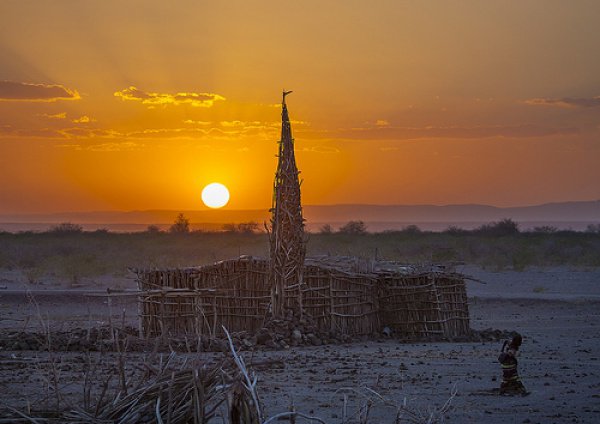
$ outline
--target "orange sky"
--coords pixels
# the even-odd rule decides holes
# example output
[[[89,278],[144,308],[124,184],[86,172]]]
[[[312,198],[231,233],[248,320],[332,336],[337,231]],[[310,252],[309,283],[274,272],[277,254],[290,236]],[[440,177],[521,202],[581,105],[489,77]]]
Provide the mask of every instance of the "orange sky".
[[[43,1],[0,1],[0,213],[151,209],[204,209],[199,195],[203,186],[216,180],[230,187],[229,209],[269,209],[279,133],[281,89],[294,89],[288,100],[306,204],[363,203],[386,204],[422,204],[483,203],[501,206],[527,205],[555,201],[600,199],[600,1],[585,1],[301,1]]]

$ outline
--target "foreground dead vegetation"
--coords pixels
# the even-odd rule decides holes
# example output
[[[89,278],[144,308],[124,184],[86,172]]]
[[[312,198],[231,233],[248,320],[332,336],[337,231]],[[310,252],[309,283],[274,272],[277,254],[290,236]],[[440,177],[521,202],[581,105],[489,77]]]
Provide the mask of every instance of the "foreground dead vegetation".
[[[175,424],[180,423],[197,423],[266,424],[284,420],[294,423],[302,419],[311,422],[326,423],[333,422],[296,409],[292,401],[287,410],[266,418],[260,396],[257,373],[247,367],[245,359],[236,349],[229,333],[224,329],[227,338],[229,350],[228,354],[212,362],[204,362],[197,357],[192,359],[172,352],[168,355],[154,353],[132,368],[123,349],[127,347],[123,341],[116,341],[117,351],[112,365],[92,361],[92,356],[88,355],[83,371],[79,404],[73,404],[73,396],[67,398],[61,378],[61,369],[59,355],[51,355],[51,360],[43,364],[32,364],[46,387],[45,409],[40,409],[30,404],[24,411],[2,402],[0,423],[42,423],[105,424],[109,423],[130,424],[151,422]],[[393,409],[394,413],[389,416],[388,423],[431,423],[442,422],[456,394],[455,387],[445,403],[438,407],[422,411],[411,407],[406,398],[399,404],[387,398],[368,386],[339,388],[336,392],[343,395],[338,422],[343,424],[381,422],[379,418],[375,421],[371,421],[372,412],[380,406]],[[264,363],[257,366],[273,365]]]

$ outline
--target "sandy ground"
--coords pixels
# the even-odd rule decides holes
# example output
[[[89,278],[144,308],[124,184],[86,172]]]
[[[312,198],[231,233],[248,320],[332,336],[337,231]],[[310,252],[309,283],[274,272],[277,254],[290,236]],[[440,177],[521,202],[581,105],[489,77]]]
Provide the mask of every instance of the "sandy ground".
[[[243,352],[247,361],[258,364],[259,390],[269,416],[287,410],[292,400],[298,410],[332,423],[341,423],[344,393],[348,395],[348,412],[355,412],[369,388],[396,405],[404,403],[425,416],[434,408],[443,406],[455,387],[457,394],[452,400],[452,407],[444,416],[447,422],[464,423],[600,423],[600,270],[584,270],[554,269],[493,273],[467,266],[463,271],[487,283],[469,282],[468,289],[473,329],[494,328],[519,331],[524,337],[519,366],[524,383],[532,393],[526,397],[505,397],[490,395],[485,392],[499,385],[500,367],[496,360],[502,342],[470,343],[426,343],[408,344],[389,339],[340,345],[298,348],[282,351]],[[34,301],[30,301],[18,291],[28,286],[15,275],[2,275],[0,279],[0,304],[0,332],[26,328],[31,331],[42,324],[64,329],[107,324],[108,306],[105,299],[81,295],[84,290],[104,290],[112,281],[98,282],[57,294],[44,294],[43,290],[61,288],[58,284],[35,285]],[[77,352],[0,351],[0,378],[1,402],[20,408],[30,405],[43,409],[54,401],[47,384],[51,369],[58,370],[64,399],[77,399],[81,392],[81,378],[85,364],[84,355]],[[376,401],[371,411],[372,423],[391,423],[396,409]],[[121,319],[124,310],[126,322],[135,323],[135,304],[115,302],[111,306],[114,320]],[[116,355],[96,353],[92,359],[96,363],[111,363]],[[127,360],[132,363],[140,362],[145,355],[130,353]],[[118,281],[120,288],[133,288],[132,281]],[[202,358],[210,361],[222,355],[202,353]]]

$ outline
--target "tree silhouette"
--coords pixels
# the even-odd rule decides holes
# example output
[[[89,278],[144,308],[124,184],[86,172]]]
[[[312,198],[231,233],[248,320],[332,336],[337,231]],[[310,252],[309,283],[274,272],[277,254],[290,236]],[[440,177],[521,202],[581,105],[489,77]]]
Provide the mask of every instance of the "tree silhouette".
[[[185,217],[183,213],[180,213],[169,230],[172,233],[182,234],[183,233],[189,233],[190,230],[189,225],[189,220]]]

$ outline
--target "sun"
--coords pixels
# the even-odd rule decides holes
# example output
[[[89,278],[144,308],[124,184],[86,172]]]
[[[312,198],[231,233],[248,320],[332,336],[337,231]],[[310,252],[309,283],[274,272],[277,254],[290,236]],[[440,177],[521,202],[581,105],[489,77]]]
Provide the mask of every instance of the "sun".
[[[229,192],[227,187],[222,184],[216,182],[206,185],[202,191],[201,197],[204,204],[210,208],[218,209],[224,206],[228,203],[230,196]]]

